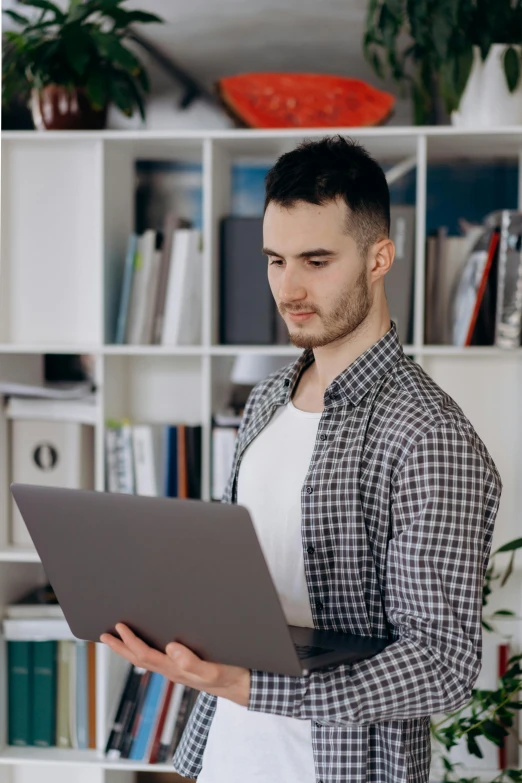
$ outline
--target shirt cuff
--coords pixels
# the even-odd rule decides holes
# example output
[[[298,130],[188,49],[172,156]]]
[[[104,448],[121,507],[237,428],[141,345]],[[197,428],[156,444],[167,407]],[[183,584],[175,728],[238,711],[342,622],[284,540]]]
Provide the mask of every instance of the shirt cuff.
[[[294,677],[251,669],[250,690],[248,705],[248,710],[276,714],[288,717],[296,717],[307,689],[307,677]]]

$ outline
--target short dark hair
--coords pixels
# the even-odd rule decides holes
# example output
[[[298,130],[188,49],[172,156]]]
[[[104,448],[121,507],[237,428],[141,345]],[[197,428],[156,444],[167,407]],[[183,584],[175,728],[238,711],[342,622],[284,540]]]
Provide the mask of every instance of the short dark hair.
[[[283,207],[292,208],[299,200],[319,205],[342,197],[349,208],[347,230],[355,239],[359,251],[364,258],[370,246],[378,240],[389,236],[390,220],[390,204],[389,191],[385,175],[381,167],[359,143],[338,134],[317,140],[305,139],[295,149],[280,156],[265,178],[266,191],[264,213],[271,201]]]

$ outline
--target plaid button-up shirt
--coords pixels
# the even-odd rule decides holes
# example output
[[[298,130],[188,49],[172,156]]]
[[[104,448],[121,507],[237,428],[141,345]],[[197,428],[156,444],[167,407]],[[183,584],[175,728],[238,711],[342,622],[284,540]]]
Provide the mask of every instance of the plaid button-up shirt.
[[[431,762],[430,715],[454,710],[468,702],[482,664],[482,590],[502,487],[501,479],[489,453],[459,406],[417,364],[404,355],[393,321],[390,330],[335,378],[327,388],[310,466],[301,491],[302,535],[307,585],[315,628],[390,638],[388,648],[372,658],[347,665],[331,666],[299,678],[253,670],[248,709],[312,721],[313,751],[317,783],[426,783]],[[256,385],[248,399],[238,433],[232,469],[222,502],[235,503],[237,478],[243,452],[266,425],[277,407],[288,403],[303,371],[315,360],[309,348],[293,362]],[[174,768],[185,777],[196,777],[201,770],[203,753],[217,698],[202,691],[199,696],[173,759]],[[229,752],[234,753],[232,736]]]

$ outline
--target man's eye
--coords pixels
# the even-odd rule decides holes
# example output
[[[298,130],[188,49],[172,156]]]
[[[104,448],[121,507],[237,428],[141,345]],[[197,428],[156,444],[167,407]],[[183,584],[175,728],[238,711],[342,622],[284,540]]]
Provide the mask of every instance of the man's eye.
[[[284,262],[280,259],[272,259],[274,260],[269,260],[269,265],[280,264],[281,264]]]
[[[318,268],[325,267],[327,263],[328,262],[320,261],[315,261],[311,260],[310,263],[314,268]]]

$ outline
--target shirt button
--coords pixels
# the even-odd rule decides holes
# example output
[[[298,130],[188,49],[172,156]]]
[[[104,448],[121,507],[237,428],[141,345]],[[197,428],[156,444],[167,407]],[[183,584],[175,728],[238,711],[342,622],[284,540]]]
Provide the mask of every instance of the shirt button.
[[[323,602],[320,600],[316,600],[315,603],[315,605],[318,610],[322,610],[324,605],[323,606]]]
[[[307,548],[307,553],[311,555],[314,554],[315,550],[314,546],[310,545]]]
[[[321,441],[325,441],[327,438],[328,437],[324,434],[320,434],[322,435],[320,437]]]
[[[306,490],[308,494],[311,494],[313,492],[313,488],[311,486],[308,486],[307,488],[306,486]]]

